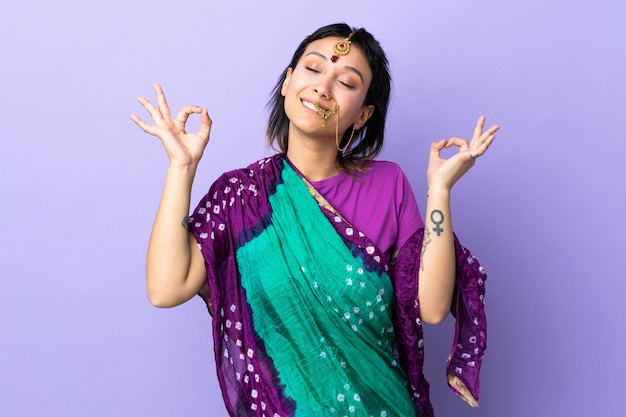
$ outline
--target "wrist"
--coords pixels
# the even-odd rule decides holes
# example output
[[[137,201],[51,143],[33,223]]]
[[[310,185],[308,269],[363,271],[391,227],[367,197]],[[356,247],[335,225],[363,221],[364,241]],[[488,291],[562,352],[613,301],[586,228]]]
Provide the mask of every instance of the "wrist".
[[[181,173],[186,173],[190,172],[194,173],[197,169],[198,163],[190,162],[184,162],[170,161],[169,168],[168,166],[168,171],[171,171]]]
[[[189,179],[193,180],[195,176],[197,165],[195,164],[177,164],[171,163],[167,170],[166,176],[170,178]]]
[[[434,197],[445,198],[449,198],[451,192],[451,188],[443,185],[441,184],[430,184],[428,187],[427,197],[429,198]]]

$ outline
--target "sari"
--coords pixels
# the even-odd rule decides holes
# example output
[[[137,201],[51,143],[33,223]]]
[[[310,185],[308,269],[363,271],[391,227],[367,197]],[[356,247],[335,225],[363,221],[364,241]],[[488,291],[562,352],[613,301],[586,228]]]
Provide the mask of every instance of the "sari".
[[[422,374],[424,347],[417,294],[417,276],[423,231],[419,231],[405,243],[393,261],[327,203],[282,155],[275,155],[243,169],[226,173],[217,180],[189,218],[189,225],[196,238],[207,268],[207,284],[200,293],[213,317],[212,327],[217,374],[226,407],[231,416],[285,417],[290,416],[433,416],[432,407],[428,398],[428,384]],[[483,305],[485,275],[477,260],[455,240],[457,255],[457,280],[452,311],[457,318],[455,341],[448,365],[449,383],[455,392],[472,404],[478,400],[478,373],[486,345],[485,322]]]

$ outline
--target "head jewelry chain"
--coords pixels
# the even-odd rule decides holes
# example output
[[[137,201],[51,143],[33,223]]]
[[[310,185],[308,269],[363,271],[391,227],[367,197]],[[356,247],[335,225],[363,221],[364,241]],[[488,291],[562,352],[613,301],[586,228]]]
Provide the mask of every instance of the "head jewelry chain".
[[[345,151],[351,144],[355,130],[353,125],[351,134],[347,144],[342,148],[340,147],[339,130],[339,105],[331,94],[329,98],[333,100],[333,107],[328,110],[322,108],[319,104],[320,95],[319,94],[314,105],[322,120],[322,127],[325,127],[327,118],[335,113],[337,114],[336,125],[336,145],[339,152]],[[339,58],[339,56],[344,56],[348,54],[350,50],[351,39],[355,34],[353,31],[348,37],[335,43],[333,47],[333,54],[330,59],[334,64]]]

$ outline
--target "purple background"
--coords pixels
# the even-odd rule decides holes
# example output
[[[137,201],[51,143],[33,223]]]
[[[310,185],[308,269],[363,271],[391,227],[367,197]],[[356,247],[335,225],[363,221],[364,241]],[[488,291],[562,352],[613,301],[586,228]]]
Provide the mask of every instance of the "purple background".
[[[624,353],[626,313],[622,241],[624,237],[626,128],[626,4],[623,0],[396,1],[236,2],[141,0],[41,1],[0,3],[0,345],[0,416],[226,416],[213,369],[209,317],[199,298],[173,310],[151,308],[144,294],[144,261],[147,242],[168,162],[158,140],[143,134],[127,117],[133,111],[145,115],[135,99],[139,94],[152,98],[151,83],[161,82],[174,109],[190,102],[208,107],[214,122],[211,140],[196,181],[193,199],[197,201],[220,172],[247,164],[269,152],[263,141],[268,93],[300,40],[320,25],[341,21],[368,28],[379,38],[391,61],[394,92],[384,158],[399,162],[410,178],[420,204],[424,205],[426,154],[430,142],[446,136],[468,136],[479,114],[503,126],[495,144],[453,191],[454,230],[488,268],[489,347],[483,368],[481,407],[467,407],[446,388],[442,369],[452,341],[452,321],[427,329],[427,371],[438,416],[625,416],[626,410]]]

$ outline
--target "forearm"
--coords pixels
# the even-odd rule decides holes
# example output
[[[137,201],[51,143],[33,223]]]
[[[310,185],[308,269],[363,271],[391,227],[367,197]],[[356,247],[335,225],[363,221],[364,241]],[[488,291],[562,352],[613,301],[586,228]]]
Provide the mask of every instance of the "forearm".
[[[425,217],[425,227],[419,267],[419,289],[420,317],[423,322],[433,324],[439,323],[446,318],[450,308],[455,281],[455,272],[456,264],[454,246],[454,238],[450,210],[450,190],[446,189],[431,187],[428,192]]]
[[[188,278],[191,260],[191,253],[189,241],[189,234],[183,224],[189,212],[191,188],[195,172],[195,166],[177,167],[170,167],[167,172],[164,189],[150,238],[147,257],[146,275],[147,279],[147,292],[150,300],[155,306],[166,307],[176,305],[186,301],[192,292]]]

